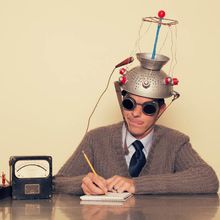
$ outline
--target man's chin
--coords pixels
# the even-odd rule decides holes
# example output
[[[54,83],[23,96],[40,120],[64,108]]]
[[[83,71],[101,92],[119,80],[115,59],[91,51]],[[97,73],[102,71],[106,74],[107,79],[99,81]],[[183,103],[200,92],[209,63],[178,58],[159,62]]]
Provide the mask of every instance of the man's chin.
[[[128,126],[128,129],[131,134],[135,137],[139,139],[140,139],[146,136],[151,130],[150,128],[139,127],[137,126],[130,126],[132,125]]]
[[[135,137],[143,136],[145,132],[144,133],[143,129],[133,128],[134,127],[128,129],[131,134]]]

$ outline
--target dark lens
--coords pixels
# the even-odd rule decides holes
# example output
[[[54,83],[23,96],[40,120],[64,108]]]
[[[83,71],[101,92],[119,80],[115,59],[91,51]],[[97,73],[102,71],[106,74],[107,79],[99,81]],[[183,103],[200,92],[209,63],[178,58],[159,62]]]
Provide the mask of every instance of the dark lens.
[[[129,98],[127,98],[123,100],[122,104],[125,109],[129,110],[133,110],[134,108],[134,104],[132,100]]]
[[[152,114],[156,113],[157,109],[157,107],[155,103],[144,103],[143,106],[143,112],[148,115],[154,115]]]

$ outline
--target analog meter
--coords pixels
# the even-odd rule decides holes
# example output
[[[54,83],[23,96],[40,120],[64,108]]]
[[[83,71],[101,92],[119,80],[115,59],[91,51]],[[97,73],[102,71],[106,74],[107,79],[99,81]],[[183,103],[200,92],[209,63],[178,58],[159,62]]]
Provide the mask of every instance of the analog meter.
[[[52,156],[14,156],[10,158],[10,174],[12,189],[12,199],[33,199],[50,198],[52,194]]]

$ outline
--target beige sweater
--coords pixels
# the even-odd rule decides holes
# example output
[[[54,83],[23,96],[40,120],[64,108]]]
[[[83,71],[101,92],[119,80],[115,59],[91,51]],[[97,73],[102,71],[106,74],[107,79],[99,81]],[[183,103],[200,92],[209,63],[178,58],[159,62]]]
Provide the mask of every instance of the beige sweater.
[[[154,194],[177,193],[215,193],[218,191],[219,183],[216,175],[212,168],[204,162],[201,158],[192,148],[187,136],[175,130],[163,126],[155,125],[153,141],[146,163],[139,176],[134,179],[136,194]],[[81,183],[82,179],[87,173],[91,171],[82,154],[82,149],[86,152],[97,173],[105,178],[111,177],[114,175],[118,175],[130,178],[122,146],[122,121],[121,123],[95,129],[87,133],[79,146],[73,154],[60,170],[53,180],[54,188],[55,192],[60,193],[82,194]]]

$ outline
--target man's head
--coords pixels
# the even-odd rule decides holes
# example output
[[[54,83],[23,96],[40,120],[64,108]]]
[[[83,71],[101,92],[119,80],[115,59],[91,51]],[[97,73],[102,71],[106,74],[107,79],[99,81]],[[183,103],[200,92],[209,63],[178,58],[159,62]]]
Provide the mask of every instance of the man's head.
[[[165,99],[152,99],[135,95],[127,93],[124,97],[122,103],[123,110],[122,112],[128,129],[131,134],[135,137],[139,139],[140,139],[147,135],[151,130],[156,121],[161,114],[165,111],[166,107],[164,100]]]
[[[179,97],[179,94],[173,90],[173,85],[178,84],[178,80],[167,75],[161,68],[168,62],[169,58],[165,56],[157,54],[154,60],[151,58],[151,54],[139,53],[137,57],[141,64],[141,66],[137,66],[129,71],[125,72],[119,81],[120,89],[116,89],[123,116],[127,126],[128,130],[136,137],[140,139],[149,133],[155,123],[162,113],[165,111],[166,107],[164,100],[166,98],[173,96],[173,100]],[[122,91],[119,95],[119,90]],[[123,98],[121,99],[121,93]]]

